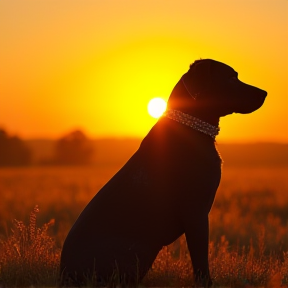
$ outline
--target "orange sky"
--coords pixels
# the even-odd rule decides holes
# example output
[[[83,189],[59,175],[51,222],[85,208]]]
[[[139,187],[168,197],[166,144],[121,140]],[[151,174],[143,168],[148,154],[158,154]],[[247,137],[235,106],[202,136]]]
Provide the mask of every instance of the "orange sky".
[[[228,64],[238,71],[240,80],[268,91],[268,97],[262,108],[251,115],[232,115],[220,120],[221,132],[217,138],[219,142],[279,141],[288,143],[288,0],[244,0],[240,1],[216,0],[145,0],[141,1],[129,0],[24,0],[0,0],[0,126],[9,132],[27,138],[58,137],[76,128],[81,128],[91,137],[144,137],[156,120],[147,114],[147,102],[154,97],[162,97],[167,100],[172,88],[194,60],[201,58],[211,58]]]

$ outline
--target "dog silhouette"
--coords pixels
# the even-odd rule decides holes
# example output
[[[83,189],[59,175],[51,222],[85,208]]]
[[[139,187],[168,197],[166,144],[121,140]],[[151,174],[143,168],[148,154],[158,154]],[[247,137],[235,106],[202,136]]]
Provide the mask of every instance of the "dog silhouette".
[[[241,82],[236,71],[227,65],[210,59],[196,60],[175,86],[169,98],[166,112],[158,121],[143,140],[138,150],[116,174],[95,196],[82,212],[70,231],[64,243],[61,258],[61,272],[64,283],[66,278],[76,285],[81,285],[86,278],[96,273],[98,281],[106,284],[117,271],[120,281],[134,284],[143,279],[162,247],[171,243],[183,234],[185,234],[192,262],[196,285],[208,287],[211,283],[208,261],[208,246],[209,232],[208,217],[221,177],[221,160],[215,146],[215,137],[218,133],[219,118],[232,113],[248,114],[261,107],[267,95],[265,91]]]

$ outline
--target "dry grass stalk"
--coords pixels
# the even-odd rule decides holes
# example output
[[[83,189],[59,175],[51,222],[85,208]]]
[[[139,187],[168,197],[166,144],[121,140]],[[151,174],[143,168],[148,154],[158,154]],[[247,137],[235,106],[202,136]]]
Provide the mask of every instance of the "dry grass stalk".
[[[37,228],[36,222],[39,209],[36,205],[30,216],[29,225],[27,226],[21,221],[14,220],[14,229],[12,234],[6,241],[2,241],[0,247],[0,284],[7,287],[33,286],[55,286],[58,279],[59,268],[60,250],[56,248],[55,241],[49,236],[47,232],[50,226],[54,225],[54,219],[40,228]],[[209,258],[211,275],[214,283],[214,287],[272,287],[287,287],[288,283],[288,252],[284,252],[281,258],[272,255],[268,255],[265,248],[266,241],[264,228],[260,227],[258,237],[257,246],[255,247],[251,239],[249,247],[231,247],[225,236],[222,236],[219,243],[211,242]],[[193,279],[191,263],[184,236],[174,244],[163,248],[160,252],[152,267],[143,281],[143,284],[148,287],[154,286],[181,287],[187,287],[193,285]],[[94,285],[97,275],[92,275],[95,279],[91,279],[89,287]]]
[[[54,224],[54,220],[52,220],[48,223],[43,225],[41,228],[37,228],[36,223],[36,216],[39,211],[37,204],[30,215],[29,225],[27,227],[22,221],[14,220],[14,230],[12,230],[12,235],[5,241],[1,241],[0,252],[0,280],[3,285],[9,287],[15,286],[46,285],[56,285],[60,253],[59,249],[56,249],[54,240],[47,233],[49,227]]]

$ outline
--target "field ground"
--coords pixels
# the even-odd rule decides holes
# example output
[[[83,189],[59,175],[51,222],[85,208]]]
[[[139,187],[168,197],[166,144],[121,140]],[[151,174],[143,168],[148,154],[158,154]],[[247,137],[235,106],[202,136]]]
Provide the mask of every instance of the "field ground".
[[[251,287],[255,286],[278,287],[282,284],[287,285],[288,278],[288,167],[258,168],[226,168],[224,164],[222,179],[210,216],[210,263],[212,276],[217,286],[238,287]],[[43,229],[41,236],[45,237],[47,243],[53,238],[54,248],[60,251],[64,240],[71,226],[79,214],[88,202],[107,181],[121,168],[120,164],[86,167],[39,167],[7,169],[0,169],[0,191],[1,195],[0,210],[0,238],[4,244],[10,239],[10,244],[16,247],[11,238],[14,219],[22,220],[27,227],[29,223],[29,214],[37,203],[41,211],[37,215],[37,226]],[[185,239],[181,238],[167,248],[162,250],[154,264],[154,268],[145,281],[147,286],[180,285],[184,286],[191,280],[189,274],[191,270]],[[7,266],[0,266],[0,283],[7,279]],[[52,268],[54,274],[59,256],[54,253],[55,259],[49,260]],[[54,226],[44,228],[50,219],[54,219]],[[9,270],[12,278],[16,270],[15,266]],[[47,280],[43,285],[53,284],[55,277],[52,283]],[[5,253],[3,244],[0,253]]]

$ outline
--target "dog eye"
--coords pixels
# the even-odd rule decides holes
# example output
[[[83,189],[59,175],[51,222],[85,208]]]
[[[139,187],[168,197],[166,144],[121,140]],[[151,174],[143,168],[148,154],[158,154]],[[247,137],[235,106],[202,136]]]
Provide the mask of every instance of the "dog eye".
[[[232,76],[234,77],[229,78],[229,81],[232,83],[236,82],[237,80],[238,82],[238,77],[236,76]]]

